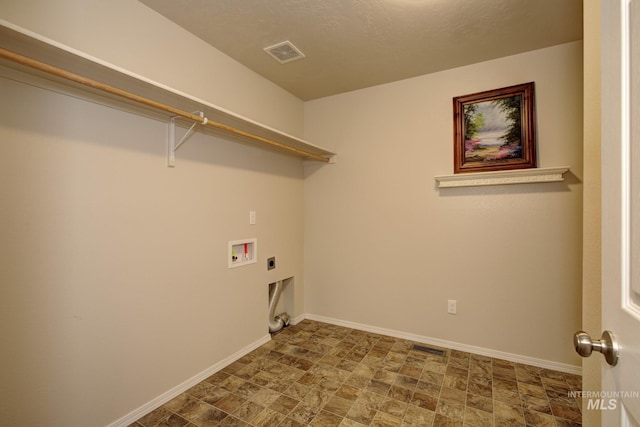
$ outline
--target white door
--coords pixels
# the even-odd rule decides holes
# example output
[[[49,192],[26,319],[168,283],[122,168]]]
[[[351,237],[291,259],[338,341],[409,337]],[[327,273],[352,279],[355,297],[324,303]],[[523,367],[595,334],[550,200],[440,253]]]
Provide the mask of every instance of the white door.
[[[612,331],[620,348],[617,366],[611,366],[603,360],[602,382],[604,403],[602,407],[602,426],[640,426],[640,0],[602,0],[602,84],[602,214],[603,262],[602,325],[604,330]]]

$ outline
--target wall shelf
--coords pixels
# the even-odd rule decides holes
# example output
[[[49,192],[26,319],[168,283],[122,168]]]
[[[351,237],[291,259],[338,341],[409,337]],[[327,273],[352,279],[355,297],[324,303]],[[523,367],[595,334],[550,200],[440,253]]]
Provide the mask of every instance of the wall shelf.
[[[69,89],[74,93],[81,92],[85,95],[105,97],[109,100],[118,102],[125,110],[169,118],[177,116],[191,124],[196,123],[196,130],[212,134],[229,140],[248,144],[312,161],[331,163],[335,153],[303,140],[254,121],[202,100],[123,69],[26,30],[0,19],[0,75],[11,74],[13,79],[17,74],[35,77]],[[79,77],[74,79],[60,73],[60,71]],[[25,57],[35,63],[21,62],[21,57]],[[108,88],[116,89],[110,92]]]
[[[502,185],[513,184],[544,183],[565,181],[563,175],[571,168],[566,167],[522,169],[479,173],[465,173],[452,175],[436,176],[435,179],[438,183],[439,188],[465,187],[474,186]]]

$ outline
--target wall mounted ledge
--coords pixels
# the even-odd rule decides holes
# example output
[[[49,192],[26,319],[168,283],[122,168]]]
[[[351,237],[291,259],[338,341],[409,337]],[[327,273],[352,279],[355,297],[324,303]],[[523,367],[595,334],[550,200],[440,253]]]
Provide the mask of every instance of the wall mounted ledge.
[[[544,168],[519,169],[515,170],[489,172],[475,173],[467,173],[452,175],[436,176],[435,179],[438,183],[439,188],[499,185],[556,182],[564,181],[563,175],[571,168],[567,166],[566,167]]]

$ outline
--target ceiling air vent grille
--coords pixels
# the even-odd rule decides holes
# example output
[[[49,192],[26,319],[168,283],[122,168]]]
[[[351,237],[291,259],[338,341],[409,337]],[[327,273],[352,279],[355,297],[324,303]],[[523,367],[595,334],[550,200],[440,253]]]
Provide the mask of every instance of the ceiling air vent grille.
[[[299,59],[301,59],[306,56],[289,41],[285,41],[280,43],[264,48],[264,51],[270,55],[279,62],[283,64]]]

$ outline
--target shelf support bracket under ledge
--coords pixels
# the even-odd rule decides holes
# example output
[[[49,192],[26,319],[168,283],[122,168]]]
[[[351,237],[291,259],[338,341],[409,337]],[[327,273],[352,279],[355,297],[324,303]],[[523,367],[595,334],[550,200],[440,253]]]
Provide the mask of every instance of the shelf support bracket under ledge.
[[[199,111],[192,114],[197,114],[204,120],[201,122],[194,122],[177,144],[176,141],[176,119],[181,116],[172,116],[170,119],[168,133],[168,150],[167,167],[175,167],[175,153],[194,132],[194,128],[199,124],[204,125],[209,121],[204,116],[204,112]]]

